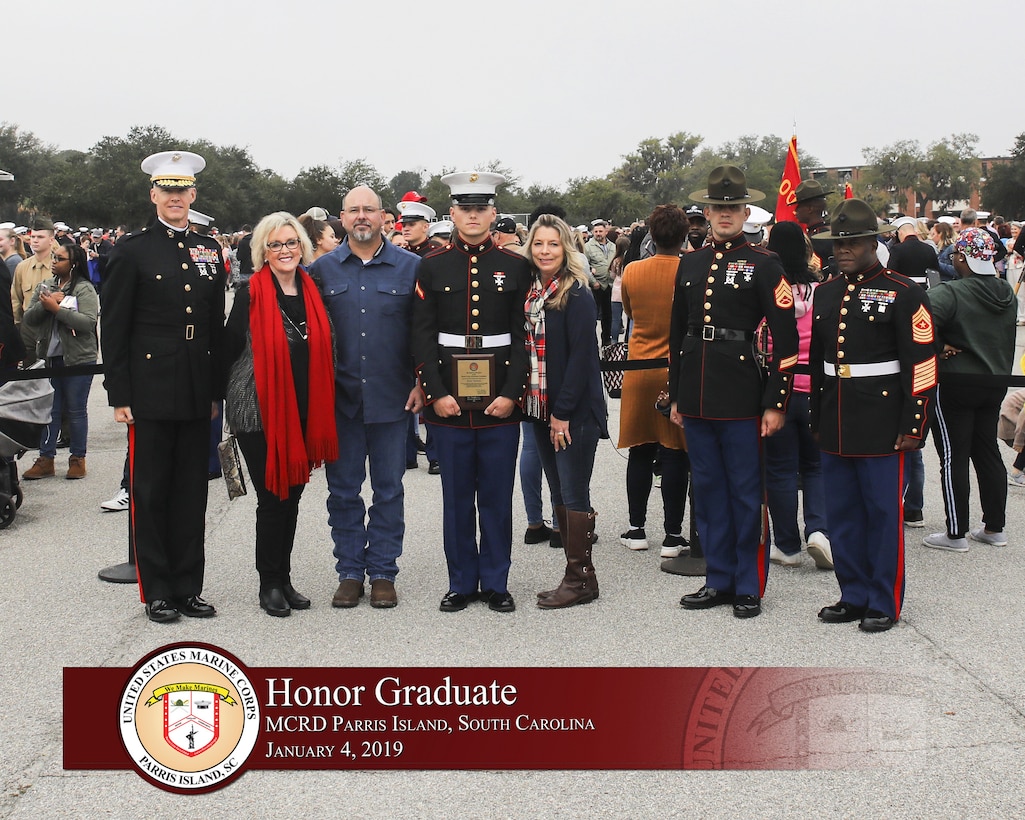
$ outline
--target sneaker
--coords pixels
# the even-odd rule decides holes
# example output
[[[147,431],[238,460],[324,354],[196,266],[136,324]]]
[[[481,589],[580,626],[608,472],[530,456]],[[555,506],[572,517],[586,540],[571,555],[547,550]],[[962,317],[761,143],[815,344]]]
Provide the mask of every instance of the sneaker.
[[[646,534],[643,528],[633,528],[619,535],[621,544],[632,550],[639,551],[648,549],[648,543],[646,539]]]
[[[127,489],[123,488],[119,488],[118,492],[110,499],[100,504],[102,510],[115,512],[122,511],[127,511],[129,508],[129,494]]]
[[[803,561],[803,555],[799,552],[790,556],[783,552],[776,546],[772,545],[770,549],[770,562],[779,565],[789,567],[795,567],[801,565]]]
[[[681,535],[667,535],[662,543],[661,554],[661,558],[673,558],[677,557],[684,551],[689,550],[689,543],[686,538]]]
[[[951,538],[944,532],[938,532],[925,537],[922,542],[925,546],[937,549],[958,552],[969,552],[969,547],[965,538]]]
[[[1015,486],[1025,487],[1025,472],[1017,471],[1012,469],[1012,470],[1008,475],[1008,485]]]
[[[903,522],[905,526],[917,528],[925,527],[923,514],[921,510],[909,510],[905,509]]]
[[[810,534],[807,539],[807,551],[810,557],[812,557],[817,568],[827,570],[834,570],[831,547],[828,537],[822,531],[817,531]]]
[[[970,531],[969,536],[974,541],[1000,547],[1007,546],[1008,543],[1006,535],[1003,531],[994,533],[987,532],[983,526],[978,529]]]

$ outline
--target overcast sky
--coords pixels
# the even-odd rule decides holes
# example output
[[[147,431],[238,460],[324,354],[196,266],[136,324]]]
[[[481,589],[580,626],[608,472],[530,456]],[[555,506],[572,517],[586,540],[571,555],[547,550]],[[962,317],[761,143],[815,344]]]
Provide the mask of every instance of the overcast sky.
[[[25,91],[16,107],[7,101],[0,116],[60,148],[87,149],[105,135],[124,136],[132,125],[161,125],[183,138],[247,146],[257,164],[291,178],[302,168],[364,158],[388,178],[403,169],[470,169],[497,159],[528,183],[563,186],[569,178],[606,175],[642,140],[683,130],[701,135],[709,148],[744,134],[790,136],[796,122],[799,148],[829,165],[860,164],[863,149],[915,138],[924,146],[954,132],[976,132],[982,156],[1007,155],[1025,124],[1017,105],[1022,48],[1013,38],[1013,6],[973,13],[965,2],[799,2],[792,0],[715,2],[576,0],[522,0],[518,2],[269,2],[265,0],[175,0],[171,3],[50,1],[21,19],[19,37],[5,31],[5,64],[16,88]]]

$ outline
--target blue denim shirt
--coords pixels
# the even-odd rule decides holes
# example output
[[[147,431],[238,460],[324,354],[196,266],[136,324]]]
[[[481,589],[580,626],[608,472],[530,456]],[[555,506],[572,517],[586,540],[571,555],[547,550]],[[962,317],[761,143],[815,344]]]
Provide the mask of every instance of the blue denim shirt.
[[[336,408],[350,418],[354,417],[362,404],[364,421],[368,423],[386,423],[400,420],[405,413],[405,405],[414,383],[414,365],[410,345],[411,322],[418,257],[386,241],[367,264],[352,252],[346,240],[337,249],[313,262],[309,272],[320,285],[326,307],[334,325],[336,344]]]

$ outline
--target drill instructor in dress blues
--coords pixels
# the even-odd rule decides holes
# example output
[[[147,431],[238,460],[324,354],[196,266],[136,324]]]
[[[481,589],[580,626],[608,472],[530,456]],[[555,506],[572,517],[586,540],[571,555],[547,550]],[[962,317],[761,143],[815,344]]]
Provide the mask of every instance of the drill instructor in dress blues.
[[[827,623],[859,622],[860,630],[874,632],[889,630],[900,616],[904,592],[903,485],[904,453],[924,446],[937,377],[933,321],[925,291],[908,278],[880,265],[876,253],[877,235],[882,232],[869,204],[852,198],[839,203],[832,213],[829,231],[817,234],[815,239],[831,239],[839,275],[816,289],[810,351],[812,428],[822,452],[822,471],[834,564],[842,598],[835,604],[822,608],[817,617]]]
[[[471,602],[482,598],[494,612],[512,612],[516,607],[507,587],[512,542],[512,496],[521,417],[519,403],[525,391],[528,365],[523,307],[531,276],[527,262],[521,255],[500,249],[491,241],[490,228],[496,217],[495,190],[506,178],[490,172],[448,174],[441,180],[451,187],[452,205],[449,212],[456,230],[449,244],[420,260],[413,316],[413,348],[426,404],[424,414],[440,461],[444,509],[444,544],[449,573],[449,588],[440,605],[441,612],[461,611]],[[470,356],[460,363],[469,373],[486,376],[491,369],[490,394],[480,397],[466,383],[462,397],[453,371],[455,356]],[[477,517],[481,528],[478,548]]]
[[[683,608],[698,610],[731,603],[736,618],[759,616],[768,570],[768,550],[764,535],[767,526],[761,470],[761,440],[782,427],[792,386],[792,370],[798,362],[798,338],[791,287],[778,256],[761,247],[747,244],[742,226],[750,214],[749,204],[765,198],[763,193],[748,188],[742,169],[726,165],[710,172],[706,191],[693,192],[690,199],[705,204],[713,242],[682,257],[675,290],[670,333],[670,377],[671,420],[685,427],[693,480],[694,513],[707,564],[706,583],[698,592],[681,598]],[[755,332],[764,317],[772,334],[773,354],[769,372],[764,371],[756,356]]]
[[[109,404],[114,408],[115,421],[129,425],[130,524],[142,600],[151,621],[168,623],[181,615],[210,618],[216,610],[201,598],[205,563],[204,544],[211,414],[224,393],[220,355],[224,319],[225,267],[217,240],[189,231],[188,211],[196,198],[195,175],[206,166],[203,157],[182,150],[156,153],[142,162],[142,170],[151,176],[150,196],[156,208],[156,219],[143,231],[123,237],[115,246],[108,263],[102,309],[101,340]]]

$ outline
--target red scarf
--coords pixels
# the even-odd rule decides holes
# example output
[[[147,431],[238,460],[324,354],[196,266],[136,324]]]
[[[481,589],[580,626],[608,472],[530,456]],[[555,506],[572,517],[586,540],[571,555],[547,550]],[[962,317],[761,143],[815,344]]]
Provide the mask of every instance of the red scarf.
[[[289,349],[272,273],[267,264],[250,279],[250,321],[256,390],[267,447],[265,486],[280,499],[287,499],[290,487],[308,483],[311,469],[338,458],[338,446],[334,412],[335,394],[334,367],[331,332],[325,308],[310,277],[300,268],[295,272],[301,281],[307,324],[309,359],[308,387],[309,393],[306,439],[304,443],[294,384]]]

